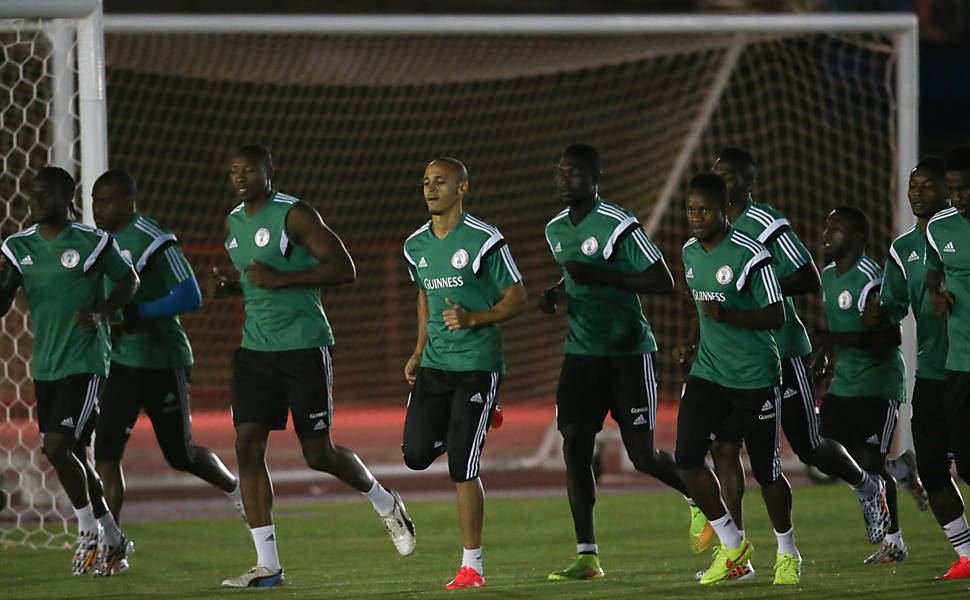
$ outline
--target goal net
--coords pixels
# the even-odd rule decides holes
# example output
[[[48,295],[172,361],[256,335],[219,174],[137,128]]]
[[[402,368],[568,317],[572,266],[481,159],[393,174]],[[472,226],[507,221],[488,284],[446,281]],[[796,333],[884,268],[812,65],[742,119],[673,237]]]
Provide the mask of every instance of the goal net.
[[[29,184],[40,168],[51,164],[64,168],[79,181],[78,193],[86,193],[105,166],[103,73],[101,49],[100,0],[59,1],[55,0],[11,0],[0,4],[0,120],[0,198],[4,199],[0,232],[3,238],[29,225],[25,198]],[[74,537],[67,530],[67,519],[73,516],[72,507],[57,481],[56,475],[42,454],[37,426],[37,413],[29,367],[33,341],[23,295],[18,295],[13,307],[0,324],[0,361],[4,375],[0,387],[0,509],[0,543],[23,543],[35,546],[65,545]]]
[[[309,202],[344,240],[358,267],[357,283],[325,291],[323,300],[336,337],[334,393],[340,405],[400,406],[408,391],[401,372],[416,339],[415,291],[402,261],[402,240],[427,219],[421,189],[424,165],[436,155],[461,158],[471,172],[466,210],[503,230],[532,299],[561,276],[542,235],[546,222],[562,208],[554,186],[555,164],[563,148],[574,141],[597,145],[605,160],[600,195],[635,212],[661,250],[682,289],[681,247],[688,236],[682,204],[687,182],[694,173],[709,170],[718,147],[737,144],[754,152],[760,169],[755,196],[784,210],[811,251],[818,250],[823,217],[835,204],[850,203],[866,209],[874,225],[870,253],[880,262],[900,220],[901,183],[915,159],[915,18],[839,17],[488,18],[484,17],[360,18],[323,17],[198,19],[131,17],[108,18],[105,50],[110,165],[130,170],[139,182],[139,209],[173,229],[199,278],[228,262],[222,244],[224,218],[235,202],[227,184],[227,160],[232,148],[252,141],[271,148],[278,168],[273,186]],[[562,356],[566,317],[529,313],[503,326],[508,370],[502,389],[502,404],[552,403]],[[195,352],[193,408],[227,406],[230,352],[239,344],[242,305],[211,304],[183,319]],[[669,357],[669,350],[684,337],[694,309],[681,295],[642,300],[660,347],[656,362],[663,401],[675,399],[685,374]],[[533,464],[542,457],[541,429],[507,460]],[[800,315],[810,327],[819,323],[818,303],[802,302]],[[377,433],[399,462],[400,431]],[[504,448],[490,447],[489,456],[500,456]]]

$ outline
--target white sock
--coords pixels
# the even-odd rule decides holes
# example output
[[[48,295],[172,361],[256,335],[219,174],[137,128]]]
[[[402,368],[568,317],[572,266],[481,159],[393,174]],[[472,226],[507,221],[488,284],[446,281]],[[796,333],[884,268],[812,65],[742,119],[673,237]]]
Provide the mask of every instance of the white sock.
[[[594,543],[592,544],[585,544],[581,543],[577,545],[577,554],[591,554],[598,555],[598,545]]]
[[[474,569],[479,575],[484,576],[483,570],[482,547],[471,549],[463,548],[462,566]]]
[[[788,554],[793,554],[796,558],[800,556],[795,544],[794,537],[794,531],[792,526],[787,532],[781,533],[774,531],[777,539],[777,552],[779,555]]]
[[[98,523],[93,514],[93,508],[90,502],[83,507],[74,509],[78,522],[78,534],[85,533],[97,532],[98,528]]]
[[[274,572],[278,572],[281,568],[277,550],[275,534],[275,525],[271,525],[253,528],[250,529],[257,553],[257,563],[265,567]]]
[[[744,529],[739,529],[738,531],[742,538],[744,538],[746,534]]]
[[[960,557],[965,557],[970,558],[970,527],[965,516],[961,515],[960,517],[942,526],[944,532],[954,549]]]
[[[865,499],[870,497],[878,491],[878,485],[875,479],[871,477],[867,472],[863,471],[863,478],[861,482],[855,485],[850,486],[858,495],[860,499]]]
[[[721,518],[709,521],[721,542],[725,544],[728,548],[737,548],[741,546],[743,536],[728,512]]]
[[[375,510],[379,515],[384,516],[388,515],[393,511],[395,503],[395,499],[375,478],[372,486],[370,490],[364,493],[371,502]]]
[[[116,523],[111,512],[109,511],[97,519],[98,523],[101,525],[105,542],[110,545],[114,546],[120,543],[122,534],[120,528]]]
[[[894,533],[886,533],[885,540],[892,543],[896,546],[901,549],[905,549],[906,547],[901,534],[901,529]]]

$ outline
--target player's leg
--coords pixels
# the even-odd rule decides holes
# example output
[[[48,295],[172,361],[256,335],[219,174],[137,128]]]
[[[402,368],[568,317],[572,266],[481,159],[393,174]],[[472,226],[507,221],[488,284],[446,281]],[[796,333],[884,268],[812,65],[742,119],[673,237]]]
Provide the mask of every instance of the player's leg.
[[[774,584],[797,584],[800,577],[801,558],[794,541],[794,532],[791,518],[792,504],[791,488],[782,471],[779,448],[783,407],[779,387],[754,390],[736,390],[734,408],[744,416],[744,439],[748,452],[753,475],[761,487],[761,492],[777,541]]]
[[[567,495],[577,542],[577,560],[565,569],[550,573],[547,578],[553,581],[597,577],[603,574],[598,561],[598,548],[595,537],[594,510],[596,498],[596,485],[592,465],[596,435],[601,429],[609,404],[603,397],[607,384],[605,370],[608,358],[567,354],[563,360],[557,391],[557,426],[562,437],[562,449],[566,472]]]
[[[484,586],[484,576],[482,554],[482,534],[484,511],[484,492],[479,478],[480,460],[497,397],[501,377],[497,372],[474,371],[450,374],[453,389],[447,433],[449,475],[456,486],[457,504],[463,543],[462,563],[456,576],[445,588],[452,589]]]
[[[656,427],[657,387],[652,353],[634,356],[611,358],[612,374],[610,381],[615,404],[610,408],[614,419],[618,424],[627,454],[636,469],[641,472],[652,476],[685,495],[686,489],[672,454],[655,448],[654,433]]]
[[[285,428],[288,407],[284,400],[285,393],[269,363],[266,353],[239,348],[232,357],[232,415],[236,433],[235,448],[239,472],[240,490],[257,556],[257,564],[244,574],[221,581],[224,587],[262,587],[283,585],[284,577],[277,550],[275,530],[272,519],[273,491],[265,459],[268,436],[271,430]]]
[[[954,461],[958,475],[966,483],[970,483],[970,435],[967,435],[967,429],[970,424],[970,372],[958,371],[946,371],[946,383],[945,402],[949,427],[949,439],[954,457]]]
[[[739,413],[735,412],[731,414],[717,431],[715,440],[712,442],[710,450],[715,473],[721,485],[721,494],[729,511],[738,527],[743,531],[743,497],[745,489],[745,473],[740,454],[741,449],[742,429]]]
[[[142,404],[142,393],[149,390],[137,386],[137,380],[133,375],[134,369],[117,363],[111,363],[110,375],[105,382],[105,389],[101,401],[95,439],[95,466],[103,485],[105,502],[116,520],[120,522],[120,517],[125,495],[125,482],[121,463],[126,445],[136,421]]]

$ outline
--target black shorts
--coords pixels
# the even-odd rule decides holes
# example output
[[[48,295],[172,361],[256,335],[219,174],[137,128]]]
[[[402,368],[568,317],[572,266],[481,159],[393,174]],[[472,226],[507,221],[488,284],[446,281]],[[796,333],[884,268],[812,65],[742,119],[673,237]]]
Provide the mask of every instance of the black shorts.
[[[824,437],[838,441],[851,452],[853,448],[858,448],[865,444],[876,446],[881,454],[886,454],[892,442],[898,414],[898,401],[876,397],[845,397],[827,393],[820,408],[821,432]]]
[[[950,449],[955,458],[958,473],[965,483],[970,475],[970,436],[967,431],[970,426],[970,372],[946,370],[945,394],[944,399],[948,429]]]
[[[288,413],[292,412],[294,429],[299,437],[327,436],[331,429],[333,414],[331,349],[327,347],[271,352],[255,351],[240,347],[234,353],[232,359],[232,412],[234,425],[257,423],[272,429],[286,429]]]
[[[949,436],[941,434],[950,429],[944,402],[945,392],[945,381],[916,377],[912,399],[912,414],[911,425],[918,472],[925,488],[931,492],[952,482],[950,471],[951,465]]]
[[[819,446],[821,442],[819,418],[815,402],[814,394],[805,364],[807,357],[790,357],[782,360],[782,382],[781,391],[783,407],[781,421],[781,427],[792,448],[797,455],[804,456]],[[716,440],[739,445],[742,440],[742,419],[740,413],[735,413],[726,420],[716,433]]]
[[[501,377],[498,373],[485,371],[453,372],[421,367],[418,371],[416,380],[408,401],[402,448],[407,467],[417,470],[426,469],[443,450],[447,450],[450,476],[455,483],[471,480],[479,475],[480,458],[496,402]]]
[[[95,458],[99,461],[120,461],[139,414],[142,408],[150,419],[158,442],[167,459],[176,455],[191,455],[194,451],[191,434],[191,420],[189,394],[190,372],[189,368],[165,369],[134,367],[112,362],[101,404],[101,413],[96,430],[95,445]]]
[[[98,419],[99,403],[103,389],[104,376],[85,373],[72,375],[56,380],[35,380],[34,384],[37,401],[37,414],[39,429],[42,434],[51,433],[63,433],[72,435],[77,442],[84,446],[88,445]]]
[[[621,428],[634,427],[644,427],[654,431],[656,425],[657,387],[652,354],[643,354],[628,356],[596,356],[565,354],[563,362],[556,396],[557,424],[560,429],[565,425],[577,423],[594,423],[600,430],[606,416],[609,412]]]
[[[782,476],[781,462],[778,450],[780,431],[780,422],[778,418],[781,407],[779,388],[738,389],[725,387],[698,377],[690,376],[685,387],[678,414],[677,435],[675,458],[679,468],[696,468],[703,464],[716,430],[734,413],[739,414],[742,425],[742,437],[746,445],[752,470],[757,480],[762,486],[770,484]]]

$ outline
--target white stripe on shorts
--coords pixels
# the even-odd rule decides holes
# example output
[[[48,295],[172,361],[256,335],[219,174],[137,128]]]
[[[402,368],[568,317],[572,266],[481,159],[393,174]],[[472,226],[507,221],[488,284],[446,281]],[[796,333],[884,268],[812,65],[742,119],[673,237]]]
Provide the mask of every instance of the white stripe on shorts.
[[[477,476],[479,469],[479,464],[481,452],[483,448],[488,427],[488,422],[495,400],[497,392],[499,377],[498,372],[492,372],[490,386],[486,400],[483,408],[470,451],[468,462],[466,466],[466,478],[470,480]]]
[[[643,358],[644,379],[648,403],[648,412],[649,426],[651,431],[655,431],[656,425],[657,395],[657,385],[652,357],[650,353],[644,353]]]
[[[884,454],[888,453],[889,447],[891,443],[897,420],[899,402],[894,400],[888,400],[887,415],[880,441],[880,452]]]
[[[812,449],[817,448],[821,443],[821,439],[819,431],[819,420],[816,410],[812,386],[809,381],[805,367],[804,362],[801,357],[792,357],[787,359],[790,363],[795,374],[807,421],[809,438]]]
[[[74,436],[75,440],[79,439],[84,430],[86,423],[93,412],[97,410],[99,392],[104,378],[99,375],[92,375],[89,381],[84,402],[78,419],[74,429]]]

